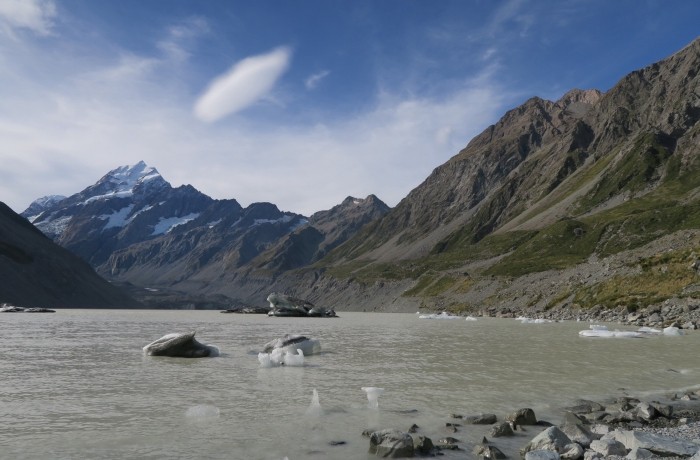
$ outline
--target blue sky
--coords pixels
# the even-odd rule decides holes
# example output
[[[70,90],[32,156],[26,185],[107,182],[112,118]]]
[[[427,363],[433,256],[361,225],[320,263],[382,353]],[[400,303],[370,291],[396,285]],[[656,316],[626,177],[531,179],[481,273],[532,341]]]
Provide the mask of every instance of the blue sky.
[[[19,212],[41,195],[77,193],[117,166],[146,161],[174,185],[190,184],[214,198],[235,198],[244,206],[257,201],[271,201],[284,210],[308,214],[335,206],[347,196],[365,197],[372,192],[392,206],[506,111],[534,95],[555,100],[571,88],[609,90],[623,75],[673,54],[698,36],[700,29],[700,1],[590,0],[531,1],[525,0],[345,0],[208,1],[160,0],[0,0],[0,199]]]

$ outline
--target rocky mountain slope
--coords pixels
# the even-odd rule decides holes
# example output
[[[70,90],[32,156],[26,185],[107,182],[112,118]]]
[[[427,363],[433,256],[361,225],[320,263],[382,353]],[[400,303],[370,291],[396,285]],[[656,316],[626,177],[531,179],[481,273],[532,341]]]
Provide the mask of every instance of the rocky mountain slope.
[[[501,120],[477,136],[461,152],[437,169],[382,219],[377,220],[316,265],[325,269],[324,277],[359,293],[383,282],[386,295],[381,299],[390,305],[408,310],[419,306],[471,310],[497,305],[501,310],[515,304],[520,308],[550,309],[559,306],[588,308],[593,306],[639,308],[674,297],[695,298],[696,271],[689,269],[700,249],[697,240],[686,232],[700,227],[700,45],[699,39],[669,58],[628,75],[605,94],[595,90],[572,90],[556,102],[533,98],[505,114]],[[610,267],[612,259],[629,261],[604,277],[594,276],[596,267]],[[578,279],[576,272],[592,274],[589,279]],[[367,308],[382,308],[370,301]]]
[[[97,275],[87,263],[53,242],[28,222],[4,204],[0,202],[0,303],[6,302],[14,305],[27,307],[106,308],[131,308],[141,306],[132,298]]]

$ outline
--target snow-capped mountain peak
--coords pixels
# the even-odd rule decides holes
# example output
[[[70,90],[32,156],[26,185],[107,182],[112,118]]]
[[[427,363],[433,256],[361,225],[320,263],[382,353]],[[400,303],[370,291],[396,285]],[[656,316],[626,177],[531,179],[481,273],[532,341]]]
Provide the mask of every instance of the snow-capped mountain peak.
[[[127,197],[132,196],[139,186],[149,186],[163,185],[167,184],[156,168],[147,166],[145,162],[140,161],[136,164],[119,167],[109,172],[104,176],[93,186],[90,195],[84,203],[88,203],[95,200],[114,197]]]

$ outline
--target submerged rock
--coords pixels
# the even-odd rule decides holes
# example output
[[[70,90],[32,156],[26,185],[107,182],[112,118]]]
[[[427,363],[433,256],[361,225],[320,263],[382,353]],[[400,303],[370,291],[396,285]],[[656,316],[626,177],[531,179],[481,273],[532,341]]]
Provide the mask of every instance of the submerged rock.
[[[191,358],[214,357],[219,356],[219,349],[214,346],[200,343],[194,338],[195,332],[193,331],[188,333],[176,333],[168,334],[143,347],[144,353],[151,356],[162,356]]]

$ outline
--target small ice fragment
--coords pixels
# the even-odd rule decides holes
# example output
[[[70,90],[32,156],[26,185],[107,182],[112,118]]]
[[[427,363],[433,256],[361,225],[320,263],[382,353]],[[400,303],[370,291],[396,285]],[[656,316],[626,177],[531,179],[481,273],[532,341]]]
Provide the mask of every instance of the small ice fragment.
[[[476,318],[472,316],[468,316],[464,319],[467,321],[477,321],[477,318]]]
[[[461,319],[461,317],[459,316],[450,315],[450,314],[446,312],[443,312],[439,314],[429,314],[419,315],[419,319]]]
[[[283,360],[284,365],[289,366],[304,366],[304,354],[302,350],[298,348],[298,354],[296,355],[289,351],[285,352]]]
[[[306,414],[311,415],[319,415],[322,413],[322,409],[320,404],[319,397],[318,393],[316,389],[313,389],[313,391],[312,400],[310,405],[307,409]]]
[[[384,392],[384,388],[372,387],[361,387],[362,390],[366,392],[368,401],[368,407],[372,409],[378,409],[378,399],[380,395]]]
[[[682,335],[682,331],[678,328],[673,326],[670,326],[663,329],[663,335],[670,336],[678,336]]]
[[[189,418],[218,418],[220,415],[220,411],[218,407],[211,405],[196,405],[188,408],[184,415]]]

